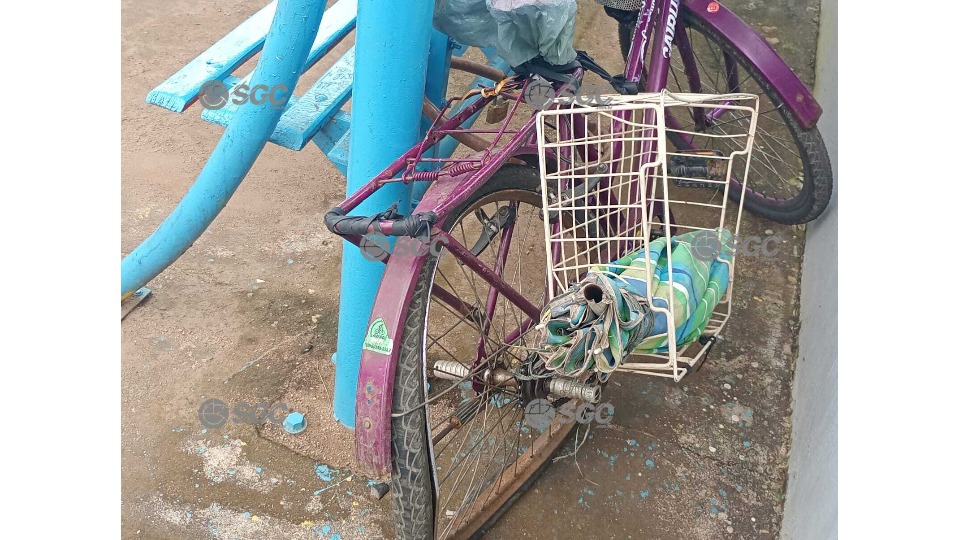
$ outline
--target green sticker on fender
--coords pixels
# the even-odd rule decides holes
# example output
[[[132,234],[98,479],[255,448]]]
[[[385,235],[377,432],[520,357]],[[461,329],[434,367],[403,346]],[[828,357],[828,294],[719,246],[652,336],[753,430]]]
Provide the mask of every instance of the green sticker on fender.
[[[370,326],[364,339],[362,348],[374,352],[387,355],[391,354],[393,347],[393,341],[390,337],[386,326],[382,318],[377,318]]]

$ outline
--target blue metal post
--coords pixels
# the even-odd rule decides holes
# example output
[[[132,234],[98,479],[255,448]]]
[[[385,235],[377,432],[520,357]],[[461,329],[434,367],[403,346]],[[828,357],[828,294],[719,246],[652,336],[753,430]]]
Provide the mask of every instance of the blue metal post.
[[[428,52],[432,29],[433,1],[415,0],[359,0],[355,51],[356,55],[347,184],[347,194],[354,192],[419,140],[422,101],[424,94]],[[355,402],[361,350],[369,316],[383,271],[383,263],[366,260],[352,244],[344,241],[334,395],[334,417],[349,428],[355,427]],[[391,183],[359,206],[352,214],[367,215],[382,211],[399,199],[401,212],[409,212],[410,187]]]
[[[283,110],[272,108],[269,102],[258,105],[251,100],[240,107],[193,185],[168,218],[139,246],[121,262],[121,296],[126,297],[155,277],[187,250],[216,217],[239,186],[275,129]],[[308,53],[316,37],[326,3],[315,0],[279,0],[275,15],[250,86],[263,85],[272,88],[279,84],[292,91],[300,76]]]

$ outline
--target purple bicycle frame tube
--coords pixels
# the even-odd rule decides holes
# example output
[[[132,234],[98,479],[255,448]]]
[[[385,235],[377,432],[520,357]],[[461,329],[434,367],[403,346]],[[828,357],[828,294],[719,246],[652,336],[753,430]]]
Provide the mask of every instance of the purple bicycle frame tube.
[[[482,334],[478,339],[476,356],[471,369],[476,370],[484,360],[486,353],[485,344],[499,297],[499,289],[492,285],[488,291],[485,306],[485,316],[480,329]],[[503,272],[512,240],[515,222],[501,232],[501,239],[493,271],[492,278],[499,279]],[[473,380],[473,389],[480,394],[483,390],[482,382],[478,377]]]

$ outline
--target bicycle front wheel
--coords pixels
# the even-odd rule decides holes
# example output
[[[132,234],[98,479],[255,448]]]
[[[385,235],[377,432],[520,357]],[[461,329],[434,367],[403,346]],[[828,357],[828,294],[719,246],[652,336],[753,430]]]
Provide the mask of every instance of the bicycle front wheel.
[[[833,178],[829,156],[817,127],[804,130],[773,88],[773,84],[742,55],[736,45],[713,31],[693,13],[683,10],[682,17],[685,39],[675,39],[666,89],[676,92],[722,93],[748,93],[760,96],[756,132],[750,171],[745,194],[744,207],[753,214],[784,224],[802,224],[816,219],[827,207],[832,195]],[[749,119],[732,114],[713,117],[709,114],[695,117],[691,108],[688,115],[674,118],[679,128],[686,131],[719,134],[729,131],[744,131],[744,126],[735,126],[736,122],[748,123]],[[670,133],[669,140],[677,150],[709,150],[730,151],[723,138],[687,136]],[[625,59],[628,55],[633,37],[632,26],[621,22],[619,34],[621,49]],[[737,203],[744,191],[739,179],[732,178],[730,196]],[[689,68],[684,65],[683,56],[688,53]]]
[[[543,422],[543,415],[532,420],[524,411],[532,401],[520,382],[503,382],[504,372],[516,372],[529,358],[535,330],[530,316],[503,295],[492,294],[487,282],[443,248],[436,257],[431,255],[417,281],[404,327],[395,381],[392,430],[393,473],[391,483],[397,537],[405,539],[464,538],[484,532],[535,480],[573,428],[574,423]],[[539,177],[533,168],[506,164],[440,226],[473,252],[490,268],[538,309],[545,303],[545,260]],[[477,376],[453,380],[449,375],[471,371],[477,363],[483,366]],[[547,400],[536,405],[561,407],[562,402]],[[499,368],[500,378],[486,376]]]

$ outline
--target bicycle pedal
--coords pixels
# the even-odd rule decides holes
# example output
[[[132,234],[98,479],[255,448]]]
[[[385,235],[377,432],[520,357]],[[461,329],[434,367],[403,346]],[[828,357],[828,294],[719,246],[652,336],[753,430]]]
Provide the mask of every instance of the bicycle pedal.
[[[668,162],[668,175],[678,187],[697,188],[719,188],[726,179],[727,168],[725,159],[711,159],[725,157],[720,150],[698,150],[694,151],[682,152],[683,155],[673,155]]]

